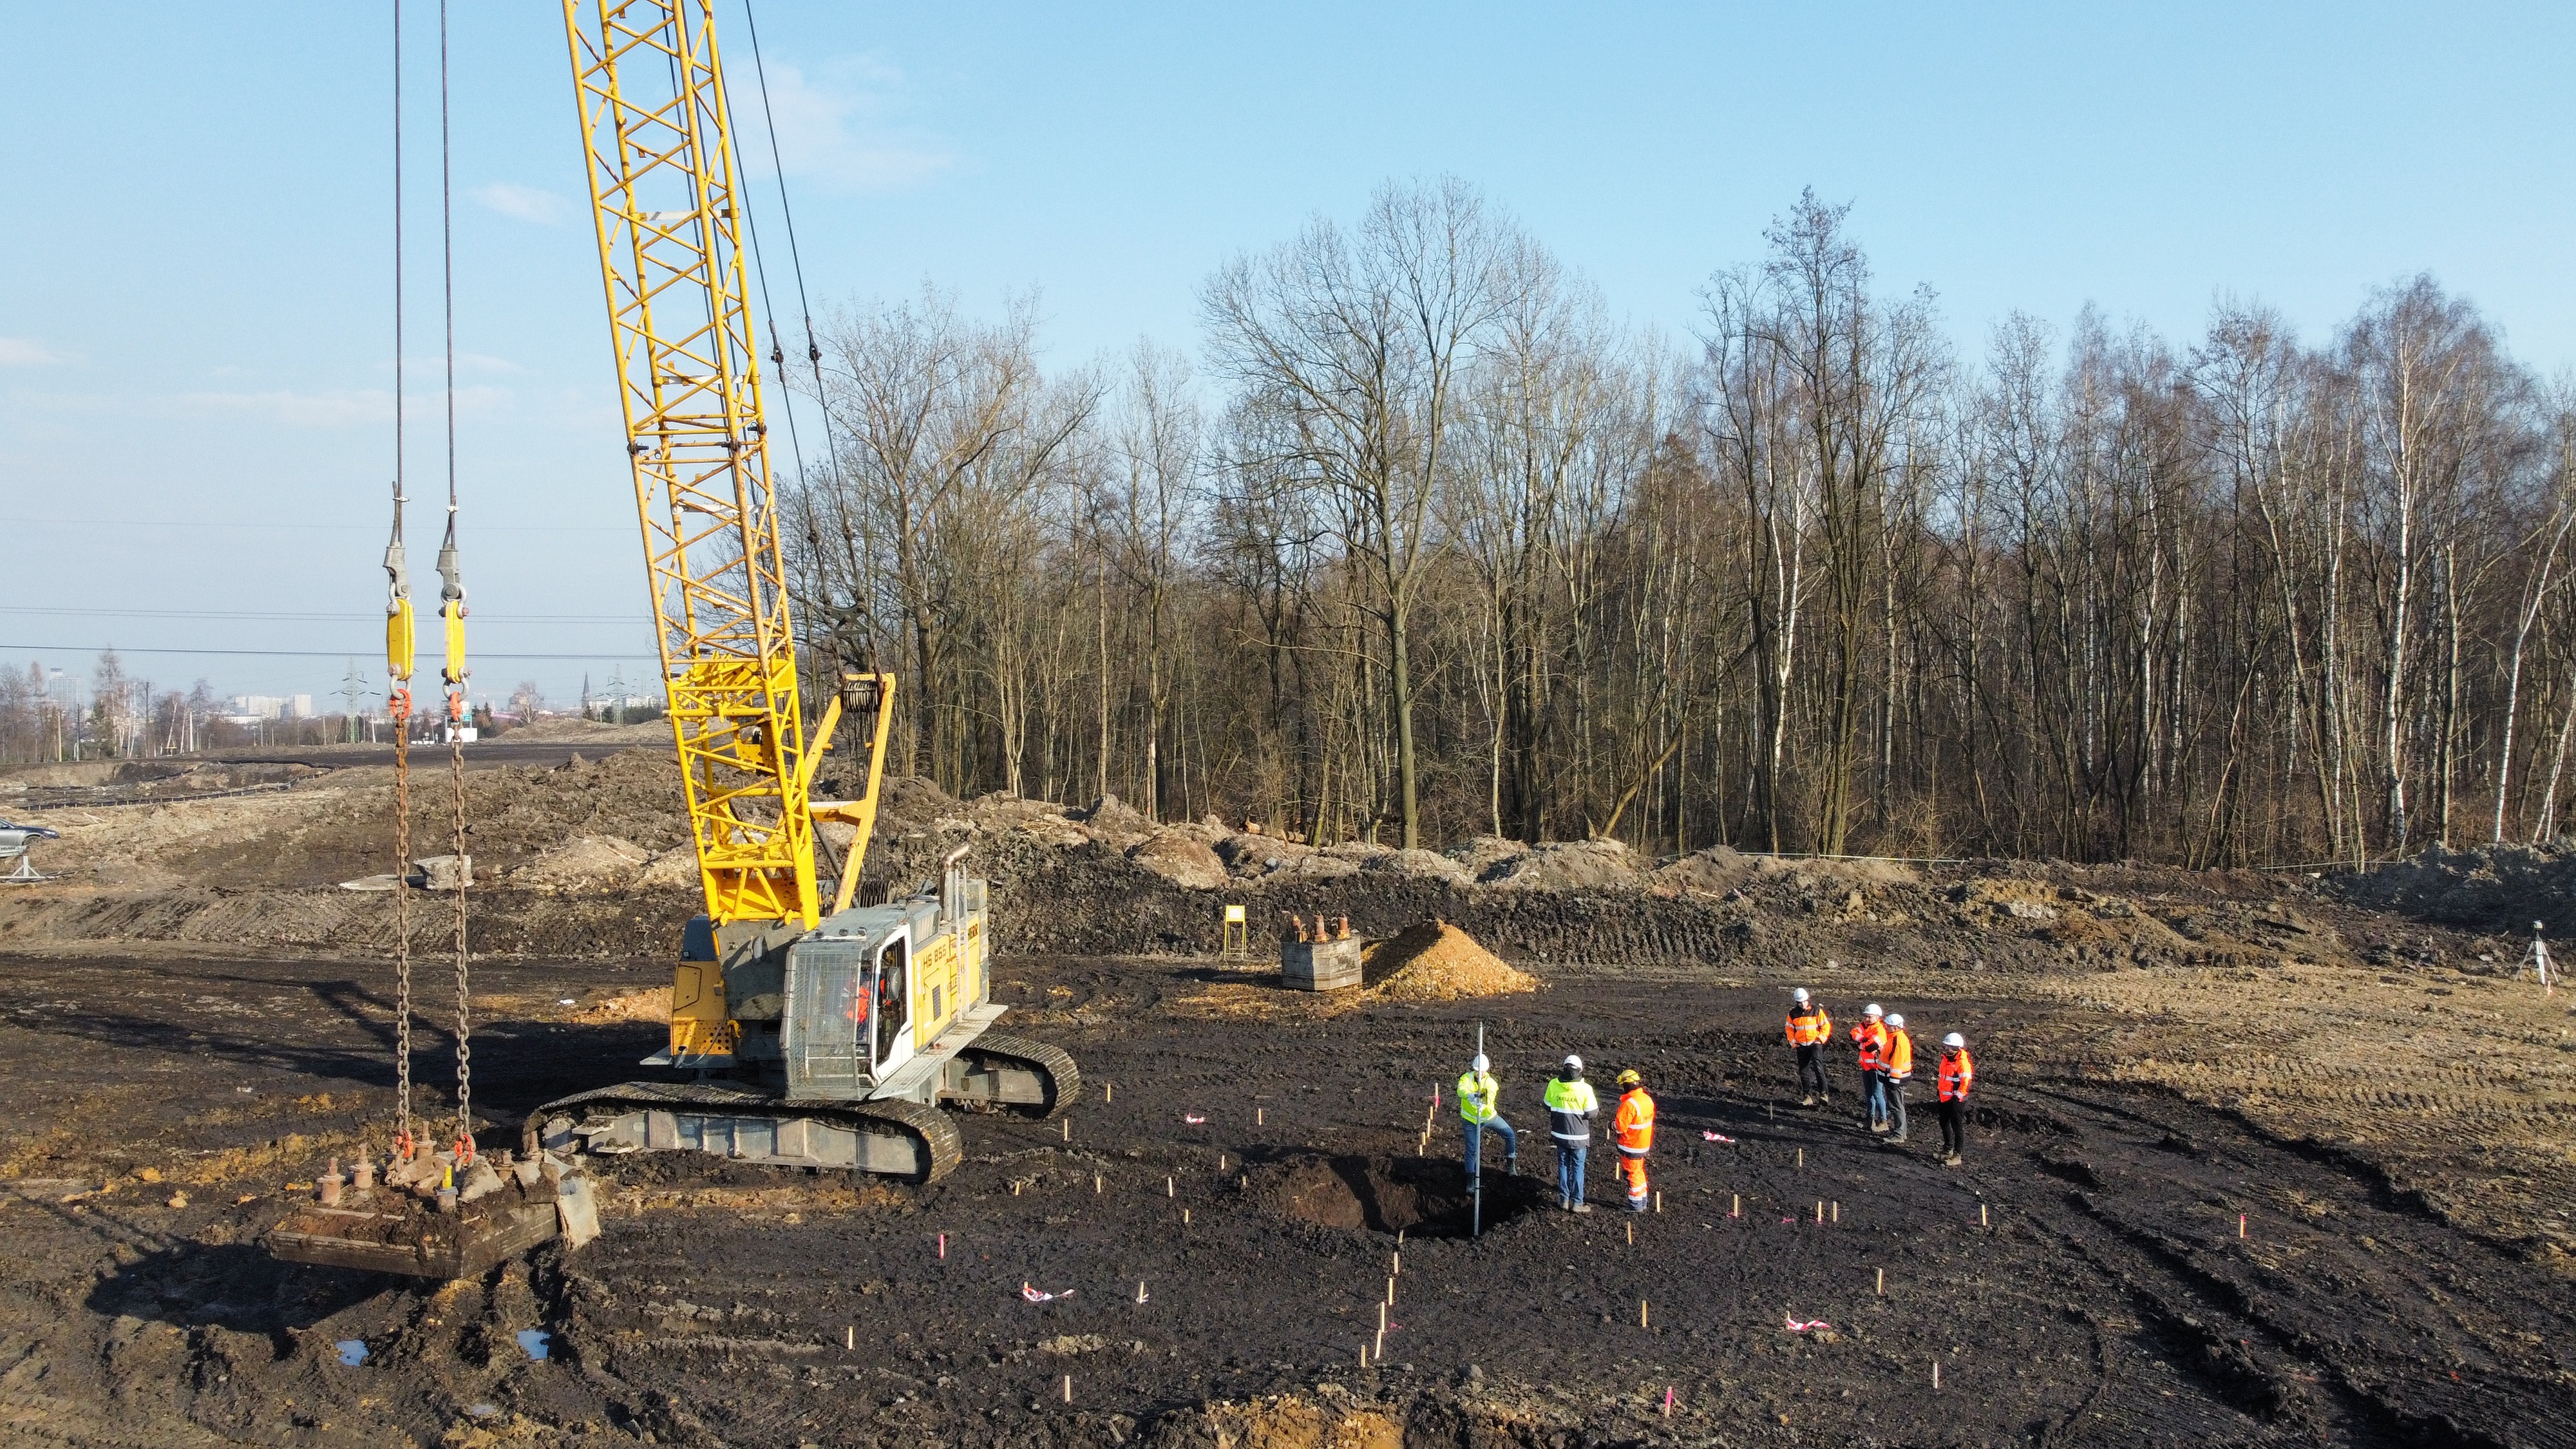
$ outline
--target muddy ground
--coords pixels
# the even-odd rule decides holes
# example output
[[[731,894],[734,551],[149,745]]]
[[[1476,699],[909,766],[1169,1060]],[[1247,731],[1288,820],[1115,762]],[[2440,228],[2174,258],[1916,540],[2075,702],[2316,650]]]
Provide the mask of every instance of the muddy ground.
[[[2576,925],[2568,854],[2429,855],[2371,877],[1629,856],[1613,845],[1312,850],[1230,832],[894,783],[870,875],[896,884],[962,841],[993,879],[1007,1028],[1072,1050],[1086,1086],[1064,1121],[966,1117],[967,1164],[926,1189],[674,1158],[618,1162],[602,1240],[446,1288],[274,1264],[256,1242],[332,1158],[391,1135],[392,898],[336,884],[387,867],[388,771],[326,759],[317,764],[214,762],[175,778],[0,778],[0,804],[66,828],[38,857],[62,879],[0,894],[0,1227],[0,1440],[44,1445],[413,1443],[1503,1445],[1652,1444],[2576,1444],[2576,1000],[2513,974],[2531,918]],[[636,1015],[695,896],[667,758],[634,751],[472,770],[475,1106],[493,1146],[539,1101],[635,1076],[662,1030]],[[1563,1051],[1645,1072],[1663,1103],[1658,1215],[1616,1214],[1604,1151],[1586,1217],[1548,1211],[1544,1145],[1488,1185],[1491,1230],[1465,1242],[1454,1109],[1424,1117],[1483,1021],[1514,1121],[1541,1135],[1540,1076]],[[1795,1107],[1778,1018],[1799,983],[1849,1022],[1867,999],[1976,1042],[1983,1082],[1966,1166],[1939,1167],[1928,1101],[1903,1149],[1856,1130],[1848,1090],[1829,1113]],[[1439,916],[1545,981],[1535,996],[1352,1006],[1279,991],[1275,972],[1216,960],[1222,904],[1249,906],[1261,955],[1281,911],[1345,913],[1370,936]],[[448,1099],[447,897],[412,896],[422,1106]],[[412,801],[426,854],[447,826],[437,775]],[[1402,1232],[1384,1363],[1361,1368]]]
[[[602,1240],[447,1289],[272,1263],[256,1238],[331,1155],[386,1132],[390,977],[381,962],[215,960],[159,953],[10,959],[17,991],[0,1028],[10,1290],[0,1301],[0,1411],[12,1442],[73,1444],[650,1442],[717,1445],[1170,1443],[2557,1444],[2576,1442],[2576,1292],[2525,1246],[2459,1225],[2353,1152],[2085,1069],[2097,1006],[1856,972],[1820,984],[1845,1013],[1865,994],[1984,1044],[1985,1086],[1965,1168],[1936,1164],[1928,1108],[1901,1149],[1786,1094],[1777,982],[1700,967],[1556,967],[1538,996],[1315,1014],[1243,1007],[1267,975],[1185,960],[1018,957],[1001,972],[1016,1027],[1076,1052],[1087,1090],[1062,1123],[968,1117],[968,1163],[936,1186],[881,1185],[678,1158],[620,1163]],[[1432,1086],[1452,1077],[1480,1018],[1519,1124],[1544,1131],[1534,1101],[1544,1066],[1566,1050],[1645,1072],[1662,1099],[1658,1215],[1614,1213],[1606,1163],[1595,1160],[1589,1217],[1544,1208],[1541,1147],[1488,1191],[1496,1222],[1473,1243],[1458,1236],[1455,1119],[1439,1111],[1430,1162],[1416,1160]],[[534,1102],[626,1075],[659,1034],[651,1023],[584,1024],[651,967],[530,962],[486,969],[474,1097],[497,1142]],[[1360,1368],[1398,1246],[1405,1229],[1384,1365]],[[2453,995],[2509,1009],[2508,987],[2461,977]],[[450,1077],[434,1041],[419,1056],[424,1099]],[[517,1346],[526,1329],[551,1334],[542,1363]]]

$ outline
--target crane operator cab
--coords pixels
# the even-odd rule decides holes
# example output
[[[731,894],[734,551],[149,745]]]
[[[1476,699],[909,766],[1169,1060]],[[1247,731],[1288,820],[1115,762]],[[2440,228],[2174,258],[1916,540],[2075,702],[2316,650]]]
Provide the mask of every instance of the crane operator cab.
[[[916,1088],[936,1081],[927,1059],[962,1017],[977,1028],[1002,1015],[1002,1008],[990,1006],[983,909],[951,911],[940,897],[913,897],[884,905],[842,911],[788,948],[783,975],[783,1010],[776,1035],[779,1084],[793,1098],[841,1098],[892,1094],[926,1102],[932,1095]]]
[[[939,1105],[1049,1115],[1079,1091],[1074,1061],[1053,1047],[988,1030],[1008,1009],[990,1001],[987,883],[958,868],[962,850],[943,863],[943,883],[888,903],[835,911],[815,929],[692,921],[675,981],[670,1047],[644,1060],[647,1066],[680,1069],[692,1080],[634,1083],[579,1095],[539,1108],[528,1124],[533,1145],[603,1154],[676,1150],[706,1152],[745,1162],[846,1169],[934,1181],[960,1161],[962,1142]]]
[[[1047,1104],[1032,1082],[969,1081],[958,1054],[1008,1009],[990,1002],[987,881],[968,875],[951,856],[940,885],[879,905],[843,909],[811,931],[750,925],[716,927],[703,916],[689,923],[675,985],[671,1045],[643,1063],[730,1078],[799,1100],[977,1099],[1031,1106]]]

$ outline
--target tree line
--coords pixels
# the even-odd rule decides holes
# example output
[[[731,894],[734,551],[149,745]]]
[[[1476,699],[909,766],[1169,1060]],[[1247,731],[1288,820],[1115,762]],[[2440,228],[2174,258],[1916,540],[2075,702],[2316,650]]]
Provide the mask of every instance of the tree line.
[[[940,291],[845,310],[824,330],[817,393],[831,427],[782,494],[782,526],[811,666],[884,665],[904,676],[896,761],[957,794],[1119,795],[1162,820],[1214,815],[1312,839],[1435,845],[1486,832],[1528,840],[1615,837],[1642,848],[2154,860],[2196,865],[2362,860],[2442,844],[2556,836],[2576,729],[2576,399],[2517,365],[2477,309],[2424,276],[2393,283],[2317,344],[2259,303],[2221,300],[2202,335],[2181,343],[2086,312],[2064,331],[2016,314],[1967,357],[1946,339],[1930,294],[1881,288],[1842,208],[1805,196],[1767,231],[1762,260],[1713,275],[1685,343],[1617,325],[1592,287],[1472,188],[1443,182],[1385,186],[1355,224],[1322,219],[1204,280],[1197,358],[1145,342],[1117,361],[1047,373],[1033,303],[970,318]]]

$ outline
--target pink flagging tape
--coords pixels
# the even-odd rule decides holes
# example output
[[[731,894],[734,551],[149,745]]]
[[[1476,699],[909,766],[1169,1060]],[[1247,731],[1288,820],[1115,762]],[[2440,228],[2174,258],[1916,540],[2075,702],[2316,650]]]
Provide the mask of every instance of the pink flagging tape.
[[[1025,1280],[1021,1292],[1024,1299],[1031,1303],[1041,1303],[1074,1296],[1076,1290],[1068,1289],[1060,1293],[1053,1293],[1036,1289]]]
[[[1183,1113],[1182,1120],[1189,1125],[1203,1125],[1208,1119],[1202,1115]]]
[[[1823,1320],[1801,1321],[1797,1320],[1791,1315],[1784,1314],[1784,1325],[1787,1331],[1794,1333],[1801,1333],[1819,1329],[1831,1329],[1831,1324]]]
[[[1703,1136],[1705,1140],[1722,1143],[1733,1144],[1735,1140],[1712,1131],[1703,1130]]]

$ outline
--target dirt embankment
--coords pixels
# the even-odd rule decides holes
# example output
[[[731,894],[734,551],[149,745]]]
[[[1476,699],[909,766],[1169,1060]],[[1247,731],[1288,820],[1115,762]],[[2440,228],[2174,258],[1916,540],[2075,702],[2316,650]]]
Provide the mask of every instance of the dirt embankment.
[[[1541,847],[1483,838],[1440,853],[1346,844],[1318,850],[1205,822],[1155,825],[1113,799],[1082,810],[1001,796],[960,803],[919,780],[890,781],[865,894],[922,883],[956,844],[994,881],[997,940],[1006,953],[1215,957],[1226,904],[1243,904],[1254,926],[1251,964],[1212,971],[1176,1013],[1320,1021],[1346,1009],[1323,999],[1282,1003],[1263,984],[1284,914],[1344,916],[1373,940],[1444,920],[1514,970],[1691,968],[1773,986],[1816,987],[1846,1016],[1886,973],[1905,973],[1918,997],[1996,995],[2075,1010],[2069,1077],[2137,1084],[2237,1112],[2279,1137],[2361,1155],[2428,1206],[2547,1261],[2576,1248],[2546,1210],[2576,1171],[2569,1135],[2572,1001],[2509,985],[2531,921],[2565,909],[2568,862],[2552,851],[2431,855],[2354,880],[1996,862],[1925,870],[1884,862],[1786,862],[1715,849],[1660,861],[1603,841]],[[368,956],[392,950],[395,897],[340,889],[339,882],[391,870],[392,774],[376,767],[330,771],[257,794],[47,813],[66,839],[39,849],[39,863],[64,879],[0,896],[0,947],[24,951],[165,949]],[[501,767],[468,773],[469,939],[485,958],[658,963],[699,901],[669,756],[632,751],[544,768]],[[412,780],[413,854],[448,848],[447,780],[435,757]],[[445,897],[411,895],[415,950],[442,953],[451,927]]]

